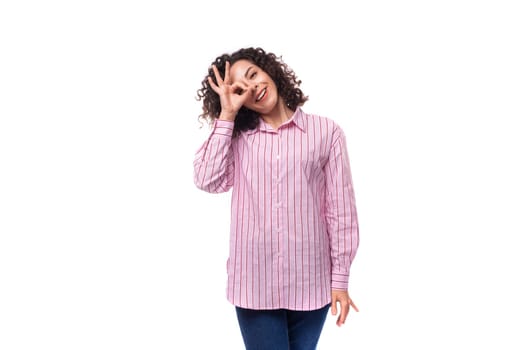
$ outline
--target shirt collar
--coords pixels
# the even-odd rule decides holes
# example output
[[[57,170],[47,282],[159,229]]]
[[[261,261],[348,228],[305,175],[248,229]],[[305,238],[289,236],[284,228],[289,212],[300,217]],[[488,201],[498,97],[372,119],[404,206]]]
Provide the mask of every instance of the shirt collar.
[[[288,121],[283,124],[283,126],[289,124],[293,124],[298,127],[301,131],[306,132],[305,118],[304,113],[301,108],[298,107],[294,113]],[[245,132],[250,135],[259,131],[274,131],[271,127],[260,118],[258,126],[254,129],[248,130]]]

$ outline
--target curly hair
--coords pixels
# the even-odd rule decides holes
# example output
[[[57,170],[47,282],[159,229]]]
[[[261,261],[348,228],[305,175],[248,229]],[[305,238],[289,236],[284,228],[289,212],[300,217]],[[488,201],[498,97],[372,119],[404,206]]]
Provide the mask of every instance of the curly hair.
[[[275,83],[279,95],[284,101],[287,107],[294,111],[298,106],[302,106],[308,99],[299,87],[302,82],[298,79],[293,71],[283,62],[281,57],[269,52],[265,52],[262,48],[243,48],[231,54],[223,54],[217,57],[208,70],[208,73],[202,82],[202,87],[197,90],[197,100],[203,102],[202,111],[198,118],[211,124],[219,117],[221,111],[221,107],[219,95],[212,89],[208,81],[210,75],[215,83],[217,82],[211,66],[216,66],[222,78],[224,78],[225,66],[227,61],[232,65],[237,61],[243,59],[248,60],[259,67],[269,75]],[[256,112],[242,106],[235,117],[233,136],[237,136],[240,132],[257,128],[259,121],[259,116]]]

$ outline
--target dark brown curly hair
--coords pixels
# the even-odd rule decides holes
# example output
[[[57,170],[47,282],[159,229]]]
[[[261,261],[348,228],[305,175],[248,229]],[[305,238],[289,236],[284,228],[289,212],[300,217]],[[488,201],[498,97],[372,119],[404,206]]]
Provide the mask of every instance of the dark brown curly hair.
[[[276,84],[278,93],[283,99],[288,108],[294,110],[298,107],[303,105],[308,99],[303,93],[299,87],[301,83],[297,78],[294,72],[283,62],[281,57],[269,52],[265,52],[262,48],[243,48],[231,54],[223,54],[217,57],[208,69],[208,73],[202,81],[202,86],[197,92],[197,100],[203,102],[203,112],[199,116],[199,120],[204,120],[210,124],[219,117],[221,111],[221,107],[219,95],[212,89],[208,81],[210,75],[215,83],[217,82],[211,66],[216,66],[222,78],[224,78],[225,64],[229,61],[231,66],[237,61],[243,59],[248,60],[259,67],[267,73]],[[233,136],[237,136],[240,132],[247,130],[254,129],[259,125],[259,114],[243,106],[238,112],[234,124]]]

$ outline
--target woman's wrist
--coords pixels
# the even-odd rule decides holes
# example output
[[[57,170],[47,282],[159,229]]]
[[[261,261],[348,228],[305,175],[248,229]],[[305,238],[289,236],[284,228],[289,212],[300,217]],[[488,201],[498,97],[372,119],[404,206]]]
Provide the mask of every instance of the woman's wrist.
[[[230,121],[234,121],[236,116],[236,113],[234,113],[222,111],[220,114],[218,119],[221,120]]]

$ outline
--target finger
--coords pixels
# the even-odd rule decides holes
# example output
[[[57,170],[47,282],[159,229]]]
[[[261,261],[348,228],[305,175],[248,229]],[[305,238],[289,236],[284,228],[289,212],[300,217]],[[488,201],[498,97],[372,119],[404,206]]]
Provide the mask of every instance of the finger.
[[[338,319],[337,324],[339,326],[340,326],[345,323],[347,316],[349,312],[350,307],[348,303],[347,302],[343,302],[342,304],[341,302],[341,312]]]
[[[218,94],[220,93],[220,89],[214,82],[212,78],[213,77],[208,76],[208,78],[207,78],[211,88],[212,88],[212,90],[216,92]]]
[[[336,304],[337,302],[334,297],[332,300],[331,307],[331,312],[333,316],[334,314],[334,317],[337,313],[337,306]]]
[[[240,84],[236,83],[232,86],[232,91],[239,96],[238,100],[243,106],[249,99],[254,97],[254,94],[250,87],[244,84]]]
[[[244,84],[237,82],[231,85],[231,90],[237,94],[239,95],[243,95],[248,91],[248,87]]]
[[[222,85],[224,82],[216,66],[214,65],[212,65],[212,69],[214,72],[214,73],[217,83],[218,86]]]
[[[239,81],[240,82],[236,82],[231,86],[240,87],[243,91],[247,91],[251,89],[246,83]]]
[[[225,66],[224,83],[227,84],[230,82],[230,62],[228,61],[227,60]]]
[[[351,308],[352,308],[357,312],[359,312],[359,309],[358,308],[352,300],[350,300],[350,304]]]

